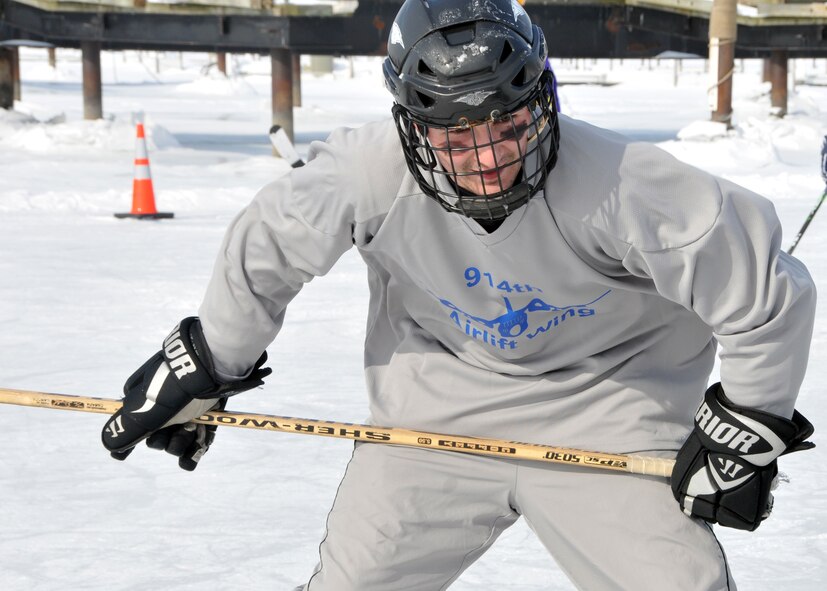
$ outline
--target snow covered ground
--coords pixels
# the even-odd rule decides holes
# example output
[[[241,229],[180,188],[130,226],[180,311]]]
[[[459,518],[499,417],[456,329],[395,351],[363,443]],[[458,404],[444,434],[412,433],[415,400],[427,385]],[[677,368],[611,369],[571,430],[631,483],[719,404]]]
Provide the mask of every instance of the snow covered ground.
[[[196,311],[226,224],[261,186],[289,168],[271,155],[266,133],[270,125],[269,60],[250,56],[231,57],[229,79],[218,75],[205,54],[104,53],[104,121],[83,122],[79,52],[59,50],[57,69],[48,67],[45,50],[22,50],[22,101],[0,117],[0,387],[118,398],[124,379],[156,349],[175,321]],[[184,473],[167,456],[141,448],[123,463],[110,460],[98,441],[103,416],[6,406],[0,407],[0,590],[131,589],[289,589],[305,581],[314,568],[326,515],[352,447],[343,441],[224,429],[196,473]],[[818,172],[818,149],[827,129],[827,86],[801,83],[827,80],[827,60],[799,60],[787,118],[769,118],[768,86],[760,83],[758,62],[740,63],[735,78],[735,130],[709,141],[690,124],[708,119],[703,61],[685,61],[677,77],[672,61],[578,62],[557,64],[561,80],[599,74],[615,86],[563,85],[560,90],[564,112],[659,145],[683,159],[767,195],[776,203],[788,245],[825,188]],[[311,283],[290,308],[284,332],[269,350],[274,374],[263,391],[242,395],[232,407],[257,412],[362,422],[367,412],[361,371],[367,292],[364,267],[353,251],[330,274]],[[775,516],[754,533],[719,530],[741,590],[822,590],[827,582],[827,445],[781,460],[792,482],[778,490]],[[390,106],[377,59],[337,60],[333,74],[303,76],[303,106],[295,111],[299,152],[338,125],[358,125],[387,115]],[[573,588],[523,523],[517,524],[452,588],[457,589],[565,590]],[[175,212],[175,220],[144,222],[114,219],[112,213],[130,209],[135,112],[145,114],[158,209]],[[820,430],[827,429],[827,362],[827,304],[821,299],[807,380],[798,407]],[[822,294],[827,293],[827,212],[820,212],[795,253],[809,266]]]

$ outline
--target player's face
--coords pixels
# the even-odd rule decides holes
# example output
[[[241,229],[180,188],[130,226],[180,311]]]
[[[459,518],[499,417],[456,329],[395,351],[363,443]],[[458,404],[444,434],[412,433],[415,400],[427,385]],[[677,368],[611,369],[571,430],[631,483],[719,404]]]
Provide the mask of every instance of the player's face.
[[[525,153],[529,139],[534,133],[531,114],[526,107],[495,121],[484,121],[462,127],[442,128],[429,128],[427,134],[428,140],[441,166],[453,179],[457,185],[475,195],[483,196],[498,193],[512,187],[521,169],[522,157]]]

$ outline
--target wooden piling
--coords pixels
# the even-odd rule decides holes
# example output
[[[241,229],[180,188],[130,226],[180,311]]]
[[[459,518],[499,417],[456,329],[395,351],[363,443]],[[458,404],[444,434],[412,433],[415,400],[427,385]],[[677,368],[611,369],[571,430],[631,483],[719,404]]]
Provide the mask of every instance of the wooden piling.
[[[271,49],[271,64],[272,124],[280,125],[290,139],[293,140],[293,73],[291,52],[287,49]]]
[[[21,83],[19,48],[17,47],[11,47],[12,62],[12,74],[13,92],[14,100],[18,101],[22,100]]]
[[[292,53],[292,69],[293,107],[302,107],[301,73],[301,55],[298,53]]]
[[[13,109],[14,99],[14,87],[12,65],[13,58],[11,48],[0,47],[0,108],[8,110]]]
[[[788,85],[788,56],[786,50],[773,50],[770,57],[771,107],[771,114],[778,117],[784,117],[787,113]]]
[[[99,42],[89,41],[81,42],[83,86],[84,119],[89,120],[101,119],[103,115],[102,104],[102,92],[100,56],[101,46]]]
[[[737,34],[737,0],[714,0],[710,16],[709,42],[710,92],[709,98],[711,113],[711,120],[724,123],[731,128],[732,112],[732,79],[734,70],[735,45]]]

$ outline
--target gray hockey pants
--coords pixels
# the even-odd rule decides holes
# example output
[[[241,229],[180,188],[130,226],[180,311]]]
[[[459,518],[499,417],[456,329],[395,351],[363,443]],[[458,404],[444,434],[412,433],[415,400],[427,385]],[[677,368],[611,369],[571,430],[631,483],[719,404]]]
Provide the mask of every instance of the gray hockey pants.
[[[641,591],[708,591],[735,590],[723,552],[709,526],[682,515],[665,479],[566,466],[496,459],[453,453],[371,444],[357,444],[327,521],[327,533],[321,545],[319,566],[303,589],[309,591],[434,591],[446,589],[521,515],[578,589],[589,591],[616,590]]]

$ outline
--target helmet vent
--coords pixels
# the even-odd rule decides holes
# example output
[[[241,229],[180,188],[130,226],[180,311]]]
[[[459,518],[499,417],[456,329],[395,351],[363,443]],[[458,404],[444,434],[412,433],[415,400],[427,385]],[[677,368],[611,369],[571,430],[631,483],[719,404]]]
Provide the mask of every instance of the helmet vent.
[[[433,98],[418,91],[416,91],[416,95],[420,102],[423,107],[428,108],[432,107],[434,105],[435,101]]]
[[[499,59],[499,63],[504,63],[507,59],[513,52],[513,48],[510,43],[506,40],[503,44],[502,50]]]
[[[465,23],[448,27],[443,30],[443,33],[447,43],[451,46],[456,46],[471,43],[474,41],[475,35],[475,25],[472,23]]]
[[[417,68],[419,74],[436,78],[436,76],[434,72],[423,60],[419,60]]]
[[[524,67],[520,69],[517,75],[513,78],[511,82],[512,86],[518,87],[522,87],[526,82],[526,68]]]

